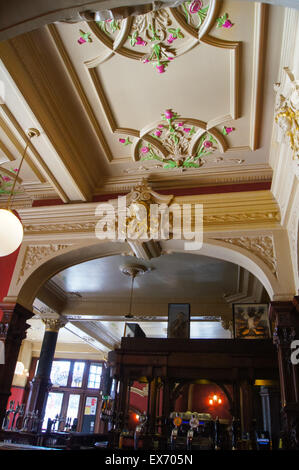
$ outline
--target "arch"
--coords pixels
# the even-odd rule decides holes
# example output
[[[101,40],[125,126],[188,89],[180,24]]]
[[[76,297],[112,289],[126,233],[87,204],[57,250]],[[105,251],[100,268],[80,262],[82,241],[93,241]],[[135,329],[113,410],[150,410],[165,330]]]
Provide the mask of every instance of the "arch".
[[[195,255],[202,255],[207,256],[236,264],[246,269],[254,275],[262,284],[265,288],[269,296],[270,300],[288,300],[293,298],[295,292],[289,291],[290,280],[283,278],[280,282],[270,269],[258,256],[243,248],[220,241],[221,240],[207,239],[200,250],[192,251],[186,251],[184,248],[184,240],[169,240],[160,242],[163,253],[180,252],[189,253]],[[50,279],[61,271],[74,265],[97,258],[117,255],[131,251],[129,246],[126,242],[108,241],[103,240],[87,244],[73,247],[67,251],[57,254],[53,254],[52,258],[45,261],[41,261],[40,265],[34,270],[28,276],[15,294],[18,303],[26,308],[31,309],[36,295],[41,287]],[[9,296],[13,294],[9,291]]]
[[[292,299],[294,295],[294,291],[289,289],[293,284],[293,279],[282,276],[280,280],[273,273],[269,267],[255,254],[241,247],[227,243],[218,239],[208,239],[204,240],[202,248],[196,251],[186,251],[189,253],[203,255],[237,264],[250,272],[259,280],[266,290],[271,301],[276,300],[288,300]],[[165,250],[176,252],[184,252],[184,240],[168,240],[165,245]]]
[[[115,242],[97,241],[97,243],[76,247],[63,253],[57,255],[39,265],[26,279],[20,289],[17,298],[17,302],[31,311],[33,303],[38,292],[43,285],[56,274],[69,267],[98,258],[119,255],[130,249],[126,242]]]

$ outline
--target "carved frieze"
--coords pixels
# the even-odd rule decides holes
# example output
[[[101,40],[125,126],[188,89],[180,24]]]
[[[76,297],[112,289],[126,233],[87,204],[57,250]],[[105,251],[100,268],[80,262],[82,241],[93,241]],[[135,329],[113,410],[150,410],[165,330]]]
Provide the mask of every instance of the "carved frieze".
[[[45,245],[31,245],[27,246],[25,252],[19,274],[17,283],[19,283],[26,273],[34,267],[34,266],[50,256],[55,254],[66,248],[67,248],[71,245],[65,244],[49,244]]]
[[[273,274],[277,277],[277,260],[275,255],[273,237],[269,235],[263,235],[261,236],[253,237],[249,237],[245,236],[234,238],[227,238],[215,239],[229,244],[243,248],[249,251],[255,255],[263,261],[270,269]]]

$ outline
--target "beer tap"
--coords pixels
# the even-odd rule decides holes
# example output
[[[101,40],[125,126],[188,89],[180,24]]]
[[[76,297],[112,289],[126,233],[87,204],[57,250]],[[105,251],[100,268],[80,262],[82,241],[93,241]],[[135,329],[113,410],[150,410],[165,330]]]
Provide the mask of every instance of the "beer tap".
[[[16,417],[16,416],[19,412],[20,408],[19,403],[18,401],[16,408],[13,410],[12,411],[13,417],[10,427],[11,431],[12,430],[14,429],[14,425]]]
[[[15,422],[15,425],[13,429],[15,431],[19,431],[17,430],[21,429],[21,426],[24,414],[25,406],[25,404],[21,404],[19,408],[19,411],[18,416]]]
[[[11,400],[9,403],[9,408],[10,409],[6,410],[5,416],[3,420],[2,427],[3,430],[8,430],[10,418],[10,414],[11,414],[14,408],[14,404],[15,404],[14,400]]]

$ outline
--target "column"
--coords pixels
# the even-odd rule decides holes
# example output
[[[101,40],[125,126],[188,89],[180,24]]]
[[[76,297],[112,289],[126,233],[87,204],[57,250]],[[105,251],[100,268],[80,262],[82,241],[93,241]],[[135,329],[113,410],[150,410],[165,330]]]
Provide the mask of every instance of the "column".
[[[263,430],[268,431],[272,440],[272,446],[273,450],[277,450],[278,448],[280,433],[280,397],[279,390],[272,388],[261,386],[260,395],[262,403],[263,425]]]
[[[273,340],[277,347],[280,382],[282,417],[283,445],[284,449],[299,449],[299,413],[298,390],[298,365],[292,364],[291,359],[292,350],[291,345],[294,340],[299,338],[299,310],[298,297],[295,297],[293,302],[279,302],[277,301],[271,302],[269,314],[274,327]]]
[[[0,423],[2,423],[4,417],[8,399],[9,397],[15,369],[22,341],[26,338],[26,330],[31,326],[26,323],[26,321],[33,316],[33,313],[25,308],[18,304],[9,304],[1,303],[0,307],[4,314],[2,321],[5,326],[5,335],[3,336],[5,340],[5,364],[0,365]]]
[[[59,329],[65,326],[67,320],[63,317],[56,319],[48,319],[44,318],[42,319],[45,324],[45,332],[41,349],[37,372],[30,385],[30,391],[26,411],[38,411],[38,415],[40,419],[39,429],[42,425],[42,420],[44,416],[48,393],[51,387],[50,375],[56,346]]]
[[[251,434],[253,421],[253,385],[250,380],[245,380],[241,382],[240,392],[241,394],[241,424],[243,432]]]

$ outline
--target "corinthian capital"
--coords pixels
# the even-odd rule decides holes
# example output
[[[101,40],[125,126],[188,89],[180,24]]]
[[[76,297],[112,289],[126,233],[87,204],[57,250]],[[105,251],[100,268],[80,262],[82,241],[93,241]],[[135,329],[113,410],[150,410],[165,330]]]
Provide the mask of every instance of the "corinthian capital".
[[[62,316],[58,318],[42,318],[42,320],[45,325],[45,330],[47,331],[58,332],[60,328],[64,327],[66,325],[67,321],[68,320],[64,317]]]

